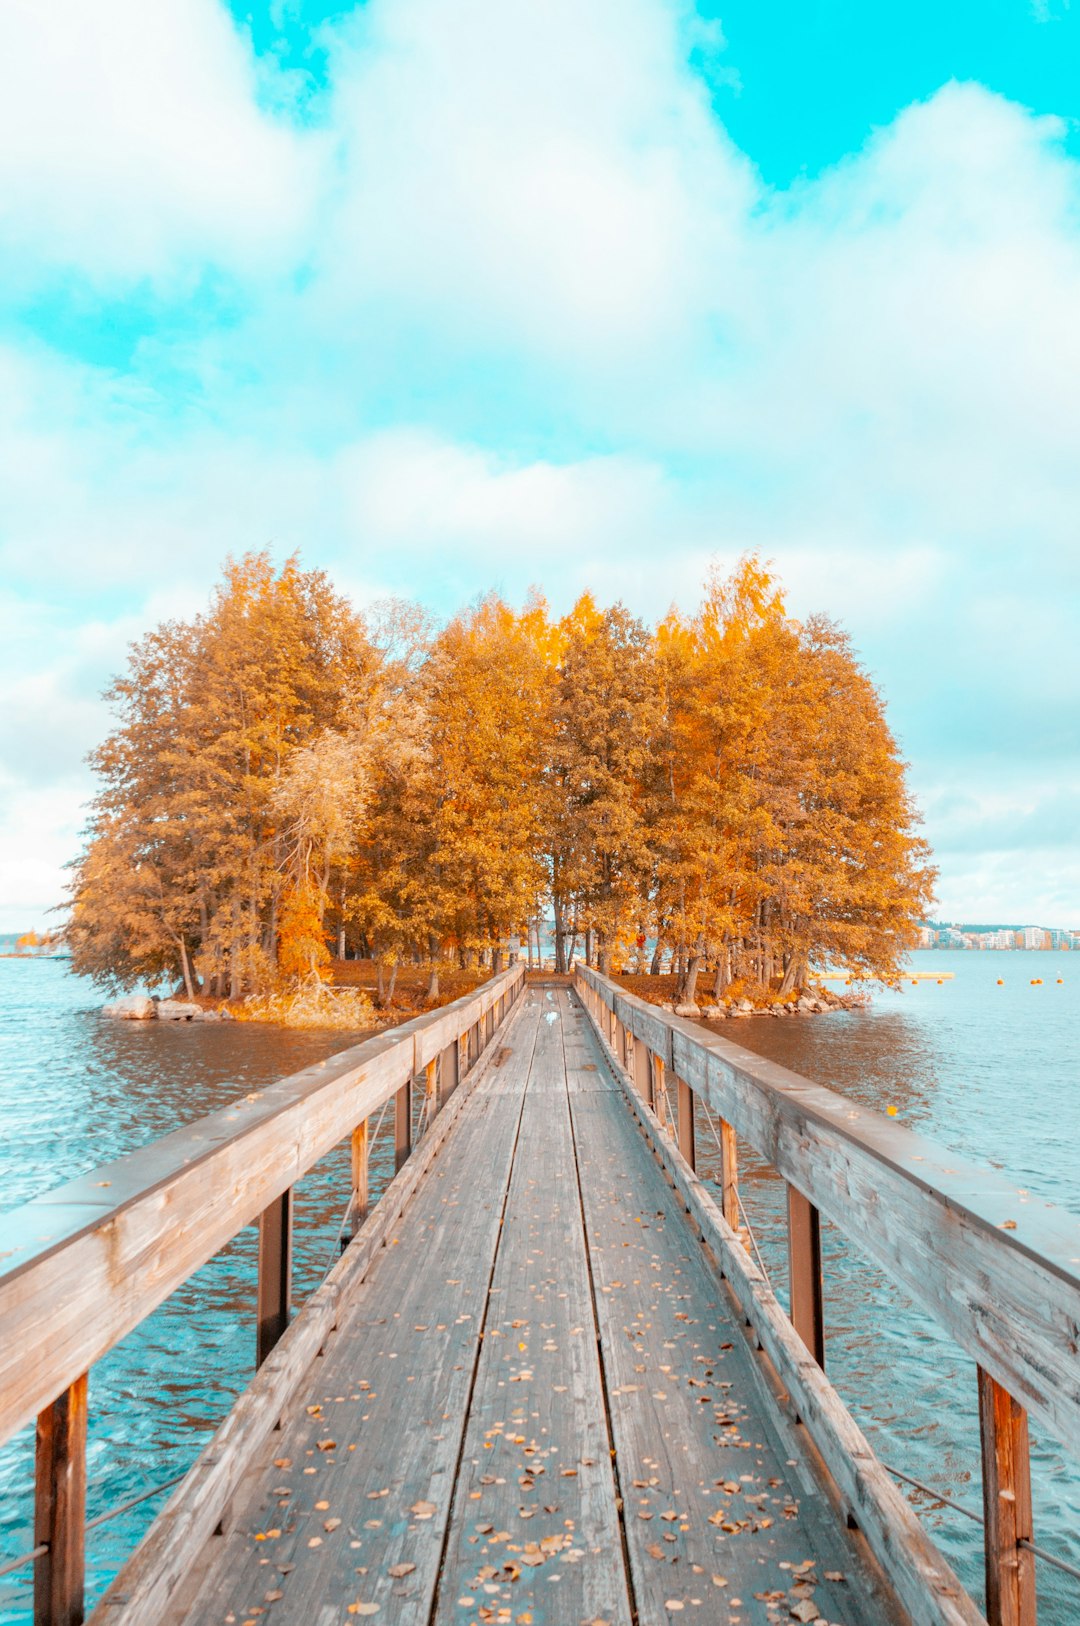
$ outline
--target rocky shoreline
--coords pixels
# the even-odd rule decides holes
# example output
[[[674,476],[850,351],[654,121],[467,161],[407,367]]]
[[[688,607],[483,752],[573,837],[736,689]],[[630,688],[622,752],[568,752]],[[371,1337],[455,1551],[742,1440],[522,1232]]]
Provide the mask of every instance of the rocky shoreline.
[[[804,992],[793,1000],[755,1004],[746,996],[716,1003],[678,1003],[653,1001],[659,1008],[676,1015],[706,1021],[721,1021],[755,1016],[788,1017],[800,1017],[833,1011],[861,1008],[867,998],[864,994],[842,995],[823,989]]]
[[[185,1021],[231,1021],[236,1019],[228,1009],[203,1007],[195,1002],[171,998],[161,999],[154,996],[133,995],[107,1004],[101,1010],[101,1016],[122,1020],[145,1021],[155,1020],[180,1022]]]

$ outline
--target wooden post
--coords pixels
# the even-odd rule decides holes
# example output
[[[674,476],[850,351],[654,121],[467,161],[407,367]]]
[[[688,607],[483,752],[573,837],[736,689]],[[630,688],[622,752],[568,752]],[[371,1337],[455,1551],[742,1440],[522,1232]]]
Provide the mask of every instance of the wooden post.
[[[47,1551],[34,1561],[34,1626],[80,1626],[84,1618],[84,1552],[86,1485],[87,1380],[85,1373],[38,1416],[36,1440],[35,1546],[46,1544]]]
[[[642,1100],[651,1100],[649,1052],[644,1041],[636,1037],[631,1038],[631,1069],[635,1087]]]
[[[438,1075],[438,1057],[426,1064],[425,1071],[426,1112],[425,1125],[429,1125],[440,1109],[441,1104]]]
[[[652,1064],[651,1083],[651,1096],[650,1103],[657,1115],[661,1129],[668,1130],[667,1100],[664,1077],[665,1065],[662,1058],[654,1053],[651,1057]]]
[[[791,1316],[792,1324],[819,1365],[824,1366],[825,1352],[823,1310],[820,1216],[816,1207],[794,1187],[789,1184],[787,1194]]]
[[[412,1080],[411,1075],[395,1094],[394,1126],[395,1130],[395,1173],[400,1171],[410,1154],[412,1147]]]
[[[257,1311],[257,1342],[256,1365],[262,1364],[288,1326],[291,1298],[292,1228],[292,1189],[288,1188],[261,1213],[259,1221]]]
[[[439,1060],[440,1075],[439,1080],[439,1093],[441,1102],[448,1100],[457,1087],[459,1080],[459,1064],[460,1050],[458,1042],[453,1041],[441,1052]]]
[[[456,1042],[457,1060],[456,1071],[457,1083],[467,1075],[469,1068],[469,1049],[468,1032],[460,1034]]]
[[[677,1089],[677,1112],[678,1146],[680,1152],[692,1169],[696,1168],[694,1109],[694,1097],[692,1088],[679,1077],[676,1081]]]
[[[367,1217],[369,1204],[369,1183],[368,1162],[369,1140],[368,1120],[364,1119],[354,1130],[351,1139],[351,1172],[352,1178],[351,1235],[355,1235]]]
[[[737,1138],[734,1127],[724,1119],[719,1119],[719,1128],[721,1147],[721,1172],[722,1210],[725,1220],[734,1231],[738,1232],[740,1227],[740,1215],[738,1195],[738,1161]]]
[[[978,1380],[984,1510],[987,1617],[990,1626],[1036,1626],[1036,1596],[1033,1552],[1018,1545],[1021,1540],[1033,1540],[1027,1413],[1021,1405],[982,1368],[978,1368]]]

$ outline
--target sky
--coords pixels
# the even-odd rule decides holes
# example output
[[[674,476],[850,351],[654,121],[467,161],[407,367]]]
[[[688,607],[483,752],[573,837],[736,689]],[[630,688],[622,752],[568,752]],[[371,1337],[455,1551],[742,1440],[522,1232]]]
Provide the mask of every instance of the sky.
[[[885,697],[940,866],[938,918],[1080,925],[1080,0],[704,1],[699,8],[656,0],[341,0],[94,0],[5,0],[0,28],[0,931],[41,925],[60,898],[93,787],[84,759],[109,726],[101,694],[131,640],[162,618],[197,612],[228,554],[263,548],[325,567],[358,604],[403,594],[444,615],[490,587],[519,602],[536,582],[559,613],[587,586],[650,620],[694,602],[712,560],[725,569],[751,548],[776,564],[793,615],[824,611],[842,622]]]

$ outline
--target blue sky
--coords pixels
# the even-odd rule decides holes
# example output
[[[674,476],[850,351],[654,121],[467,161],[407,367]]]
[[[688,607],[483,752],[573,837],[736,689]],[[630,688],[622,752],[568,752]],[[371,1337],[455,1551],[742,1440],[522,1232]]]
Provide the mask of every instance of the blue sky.
[[[0,930],[38,921],[59,895],[90,784],[82,759],[107,726],[99,694],[131,638],[159,618],[199,607],[227,551],[298,548],[362,602],[390,593],[418,596],[440,613],[494,584],[515,599],[539,581],[558,610],[589,585],[649,618],[692,601],[709,564],[755,547],[777,563],[796,614],[822,608],[843,621],[886,694],[941,865],[941,914],[1080,926],[1077,714],[1080,707],[1080,12],[1057,0],[982,0],[982,4],[666,4],[653,0],[373,0],[367,5],[118,0],[18,0],[0,10],[0,628]]]

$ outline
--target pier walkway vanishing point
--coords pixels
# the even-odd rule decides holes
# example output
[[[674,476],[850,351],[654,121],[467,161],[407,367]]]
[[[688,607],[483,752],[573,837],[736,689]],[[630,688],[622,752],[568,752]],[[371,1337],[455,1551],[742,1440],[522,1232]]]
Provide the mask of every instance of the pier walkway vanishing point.
[[[1036,1614],[1026,1418],[1074,1448],[1080,1438],[1080,1224],[986,1170],[960,1165],[906,1129],[632,997],[598,973],[579,967],[574,984],[529,980],[516,965],[454,1004],[368,1041],[36,1201],[0,1220],[0,1436],[37,1417],[35,1617],[40,1626],[75,1626],[82,1618],[87,1369],[244,1225],[259,1219],[258,1372],[91,1615],[93,1626],[333,1626],[367,1616],[386,1623],[654,1626],[676,1620],[737,1626],[816,1621],[842,1626],[974,1626],[983,1619],[825,1378],[820,1217],[831,1219],[892,1275],[979,1363],[989,1618],[994,1626],[1031,1626]],[[354,1236],[323,1285],[289,1321],[291,1187],[320,1157],[351,1136]],[[736,1149],[744,1138],[788,1181],[791,1319],[741,1241]],[[368,1119],[394,1102],[398,1175],[367,1214]],[[694,1174],[695,1135],[713,1124],[725,1156],[717,1201]]]

